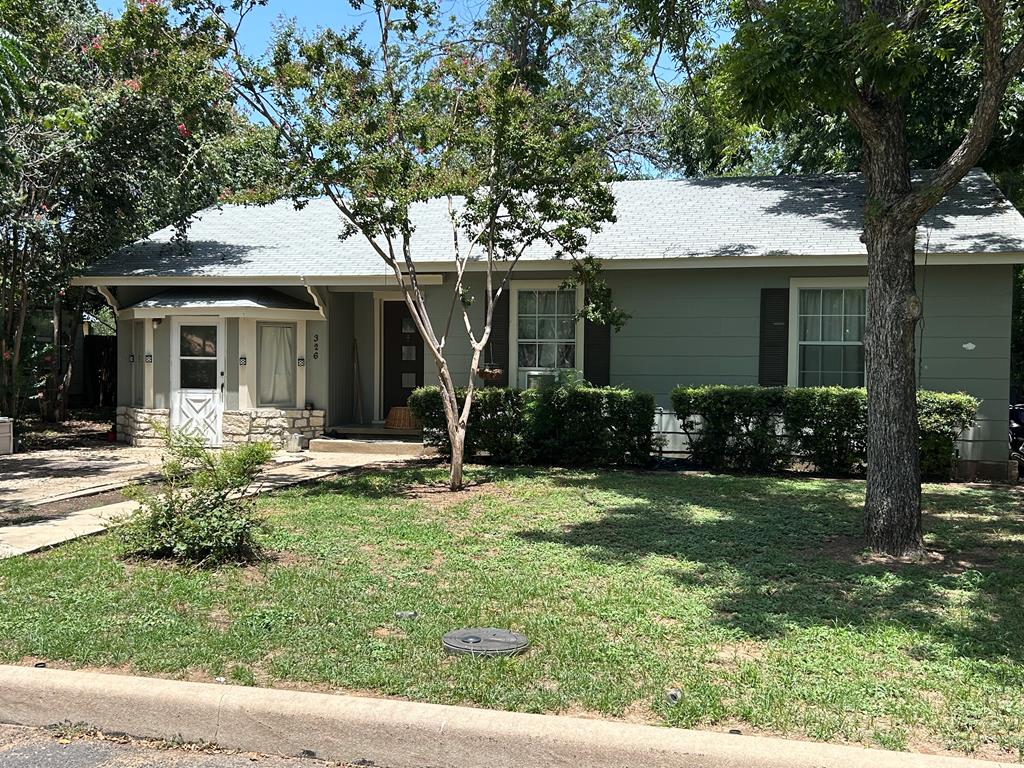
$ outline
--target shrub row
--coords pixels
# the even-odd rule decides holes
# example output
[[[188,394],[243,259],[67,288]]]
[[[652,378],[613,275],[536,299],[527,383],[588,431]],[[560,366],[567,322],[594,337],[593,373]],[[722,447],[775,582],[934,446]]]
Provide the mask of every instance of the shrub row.
[[[651,461],[653,437],[654,400],[652,395],[621,388],[584,386],[572,383],[541,389],[520,390],[488,387],[475,391],[466,438],[466,458],[486,453],[495,462],[507,464],[535,464],[569,466],[645,465]],[[450,443],[440,392],[436,386],[416,389],[410,398],[409,407],[423,425],[425,443],[436,447],[444,455],[450,455]]]
[[[694,460],[711,469],[770,473],[785,468],[796,458],[810,463],[825,474],[849,474],[862,472],[866,459],[866,389],[828,388],[770,388],[747,386],[676,387],[671,401],[688,437]],[[949,479],[958,437],[974,422],[979,402],[968,394],[920,391],[917,398],[922,475],[931,479]]]

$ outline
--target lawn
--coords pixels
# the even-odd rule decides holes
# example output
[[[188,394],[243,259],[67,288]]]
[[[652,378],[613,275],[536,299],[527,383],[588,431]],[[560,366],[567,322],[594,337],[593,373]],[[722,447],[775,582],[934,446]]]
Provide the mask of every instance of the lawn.
[[[865,555],[858,541],[861,482],[617,472],[471,470],[474,487],[454,496],[437,487],[444,470],[422,466],[401,471],[372,471],[262,499],[271,527],[265,542],[273,558],[258,566],[198,570],[120,560],[112,536],[81,540],[48,553],[0,562],[0,661],[58,663],[202,679],[224,676],[236,683],[359,692],[507,709],[622,718],[637,722],[770,733],[912,750],[965,752],[988,758],[1022,759],[1024,741],[1024,524],[1018,492],[929,485],[924,496],[930,561],[920,564],[887,563]],[[506,626],[528,633],[534,647],[522,658],[489,660],[444,656],[439,637],[452,627]],[[395,611],[417,610],[416,621],[397,621]],[[670,688],[682,691],[678,704],[665,701]]]

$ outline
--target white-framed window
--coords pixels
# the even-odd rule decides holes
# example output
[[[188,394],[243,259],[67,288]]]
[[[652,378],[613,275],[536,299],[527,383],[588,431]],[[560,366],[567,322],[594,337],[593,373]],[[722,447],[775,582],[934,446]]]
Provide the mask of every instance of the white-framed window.
[[[791,279],[790,308],[790,363],[789,382],[791,386],[824,386],[863,387],[865,380],[864,335],[867,315],[866,296],[866,280],[862,278],[825,278],[819,279]]]
[[[512,368],[509,379],[514,385],[523,388],[538,386],[550,381],[562,370],[581,370],[583,365],[582,322],[577,316],[582,302],[582,290],[578,288],[562,289],[559,281],[517,281],[512,286],[510,298],[510,356]]]
[[[260,322],[257,326],[257,406],[296,408],[297,355],[296,348],[296,323],[282,323]]]

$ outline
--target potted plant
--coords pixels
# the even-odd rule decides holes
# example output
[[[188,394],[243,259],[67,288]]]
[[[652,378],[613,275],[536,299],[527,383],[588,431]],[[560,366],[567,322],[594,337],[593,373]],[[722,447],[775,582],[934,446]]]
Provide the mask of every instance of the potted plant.
[[[500,381],[504,374],[504,369],[490,365],[486,365],[477,369],[477,375],[485,382],[491,382]]]

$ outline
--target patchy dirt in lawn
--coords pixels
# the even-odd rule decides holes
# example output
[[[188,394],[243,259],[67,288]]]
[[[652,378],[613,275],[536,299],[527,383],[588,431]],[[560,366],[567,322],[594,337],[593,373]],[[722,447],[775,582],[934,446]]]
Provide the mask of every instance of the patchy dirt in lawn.
[[[871,552],[867,549],[863,539],[858,536],[835,535],[826,537],[819,547],[804,551],[809,560],[824,556],[841,563],[853,563],[866,566],[879,566],[896,569],[913,566],[933,568],[944,573],[955,575],[971,570],[982,570],[999,565],[999,554],[994,548],[978,547],[957,552],[927,547],[923,556],[894,557],[889,555]]]
[[[460,527],[467,521],[476,519],[484,513],[479,504],[483,502],[501,502],[513,506],[520,506],[524,500],[511,489],[494,480],[487,480],[467,485],[463,490],[452,492],[445,483],[429,484],[419,484],[409,487],[403,494],[403,498],[425,502],[432,512],[443,513],[462,505],[467,511],[460,519]]]
[[[764,655],[764,644],[752,641],[739,641],[735,642],[721,643],[713,646],[715,664],[729,667],[737,667],[744,663],[759,661]]]
[[[21,450],[48,450],[87,447],[109,442],[108,435],[114,424],[115,416],[115,408],[71,410],[68,419],[63,422],[45,422],[36,414],[28,414],[21,418],[17,424],[16,435]]]

